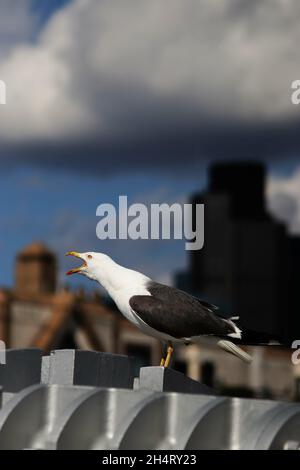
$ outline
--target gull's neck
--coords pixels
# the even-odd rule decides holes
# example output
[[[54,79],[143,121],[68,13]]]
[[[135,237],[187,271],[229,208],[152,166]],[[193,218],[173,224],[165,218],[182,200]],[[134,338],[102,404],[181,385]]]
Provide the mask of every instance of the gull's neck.
[[[107,291],[111,297],[115,296],[117,292],[130,287],[145,285],[146,282],[151,279],[139,272],[124,267],[114,262],[111,258],[107,257],[106,259],[101,262],[101,264],[95,273],[95,280],[101,284]]]

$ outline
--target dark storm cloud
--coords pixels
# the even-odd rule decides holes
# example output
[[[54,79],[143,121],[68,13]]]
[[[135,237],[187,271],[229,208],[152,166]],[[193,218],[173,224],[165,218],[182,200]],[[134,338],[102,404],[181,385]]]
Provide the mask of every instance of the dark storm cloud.
[[[206,127],[174,133],[172,128],[165,136],[159,134],[139,135],[138,138],[129,140],[125,138],[107,141],[93,139],[89,140],[81,140],[77,143],[70,141],[60,143],[49,141],[38,143],[33,142],[20,145],[8,145],[2,146],[1,157],[2,164],[8,168],[17,164],[23,164],[79,171],[87,173],[107,174],[113,172],[139,171],[145,169],[175,170],[180,167],[188,171],[201,162],[206,163],[212,160],[236,159],[273,161],[283,159],[288,155],[292,155],[295,160],[300,149],[299,122],[294,121],[262,126],[242,126],[236,123]]]

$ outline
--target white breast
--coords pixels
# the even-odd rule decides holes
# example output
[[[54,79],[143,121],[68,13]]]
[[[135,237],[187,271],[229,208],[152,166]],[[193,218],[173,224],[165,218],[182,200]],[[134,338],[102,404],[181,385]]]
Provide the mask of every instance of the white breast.
[[[116,304],[122,314],[132,323],[139,327],[140,323],[136,315],[131,308],[129,302],[131,297],[137,295],[141,295],[145,296],[146,295],[150,296],[151,295],[145,286],[146,285],[141,285],[138,287],[129,287],[116,292],[113,297]]]

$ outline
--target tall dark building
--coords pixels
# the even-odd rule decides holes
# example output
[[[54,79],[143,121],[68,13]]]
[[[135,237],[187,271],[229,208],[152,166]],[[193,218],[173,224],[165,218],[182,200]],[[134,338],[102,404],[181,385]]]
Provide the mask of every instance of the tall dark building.
[[[240,316],[240,322],[250,342],[262,342],[266,340],[275,339],[290,345],[291,340],[300,338],[300,242],[298,238],[289,236],[284,225],[273,219],[265,209],[265,167],[260,163],[217,163],[210,168],[209,186],[206,192],[194,196],[193,203],[205,203],[205,241],[203,250],[191,252],[189,277],[193,292],[210,302],[214,302],[226,311]]]

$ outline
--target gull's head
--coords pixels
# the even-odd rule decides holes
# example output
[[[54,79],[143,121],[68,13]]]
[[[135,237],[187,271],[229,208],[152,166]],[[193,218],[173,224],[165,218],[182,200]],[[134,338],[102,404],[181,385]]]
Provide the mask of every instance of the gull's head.
[[[84,275],[90,279],[94,280],[98,280],[98,274],[107,262],[110,258],[106,255],[102,253],[89,252],[83,253],[79,253],[74,251],[66,252],[66,256],[72,256],[78,258],[82,261],[82,264],[78,267],[72,269],[67,272],[66,275],[71,275],[76,273],[79,274]]]

